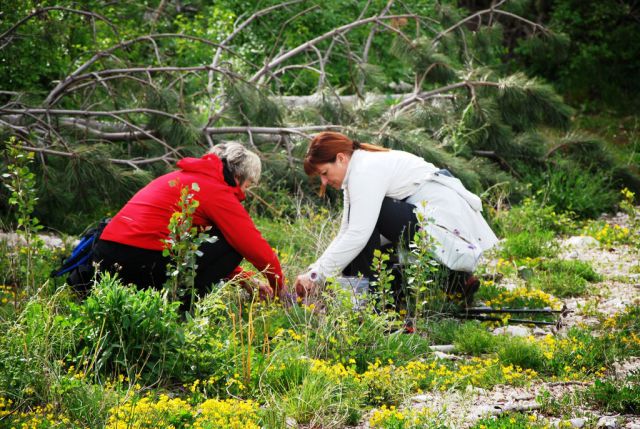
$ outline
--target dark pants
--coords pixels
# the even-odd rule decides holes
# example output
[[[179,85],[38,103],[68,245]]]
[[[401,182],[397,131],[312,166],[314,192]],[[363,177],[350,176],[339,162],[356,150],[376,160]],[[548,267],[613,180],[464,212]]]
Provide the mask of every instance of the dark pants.
[[[100,263],[100,270],[110,272],[117,273],[124,283],[132,283],[141,288],[151,287],[160,290],[167,279],[167,265],[171,260],[167,257],[162,256],[162,251],[149,250],[105,240],[99,240],[94,253],[94,261]],[[213,243],[204,242],[198,249],[203,253],[197,259],[197,266],[195,284],[197,293],[201,296],[209,292],[211,285],[228,276],[242,262],[242,257],[235,249],[231,247],[220,233],[212,233],[219,238]]]
[[[360,275],[373,279],[372,263],[374,250],[379,249],[385,251],[396,249],[400,246],[408,250],[418,227],[418,221],[414,212],[415,206],[400,200],[385,197],[383,201],[379,216],[372,234],[364,248],[348,266],[344,269],[342,274],[346,276],[354,276]],[[477,290],[479,283],[470,273],[452,270],[441,264],[436,275],[439,284],[444,288],[447,293],[456,294],[462,294],[465,299],[471,299]],[[392,286],[396,294],[402,295],[402,271],[399,266],[394,271],[395,280]],[[385,246],[381,246],[380,233],[392,242]]]
[[[350,276],[357,276],[359,273],[366,277],[372,278],[373,274],[371,267],[373,257],[373,253],[375,249],[385,250],[397,248],[400,245],[408,249],[418,226],[418,221],[414,212],[415,206],[403,201],[385,197],[382,204],[379,216],[374,229],[367,243],[363,249],[349,265],[343,271],[343,275]],[[387,238],[391,243],[385,246],[381,246],[380,234]]]

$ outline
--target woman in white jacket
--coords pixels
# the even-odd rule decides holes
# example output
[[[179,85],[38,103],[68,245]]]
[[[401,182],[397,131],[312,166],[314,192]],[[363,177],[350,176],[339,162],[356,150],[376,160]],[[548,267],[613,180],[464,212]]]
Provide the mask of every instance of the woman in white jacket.
[[[407,152],[390,150],[374,145],[356,142],[337,132],[318,133],[311,143],[304,161],[305,172],[310,176],[320,175],[323,190],[327,185],[343,190],[344,202],[340,231],[322,255],[305,273],[298,276],[295,285],[298,295],[304,296],[313,291],[327,278],[342,275],[363,275],[370,278],[373,250],[382,248],[382,242],[407,246],[412,239],[418,225],[417,212],[429,221],[422,225],[436,242],[434,258],[450,270],[455,278],[462,279],[463,288],[477,289],[478,282],[471,274],[475,268],[483,251],[495,245],[497,238],[481,215],[482,205],[478,197],[464,188],[460,181],[421,158]]]

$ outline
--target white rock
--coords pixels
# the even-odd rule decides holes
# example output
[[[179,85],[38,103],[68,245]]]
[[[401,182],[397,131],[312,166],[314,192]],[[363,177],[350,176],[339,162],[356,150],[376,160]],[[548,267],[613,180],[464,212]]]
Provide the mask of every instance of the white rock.
[[[449,354],[439,351],[434,351],[433,354],[436,359],[449,360],[459,360],[462,358],[460,357],[455,355]]]
[[[296,420],[292,417],[287,417],[285,423],[286,427],[289,428],[297,428],[298,426],[298,424]]]
[[[627,426],[626,424],[625,429],[640,429],[640,423],[627,423]]]
[[[598,421],[596,427],[601,428],[612,429],[616,429],[620,426],[619,425],[615,416],[602,416]]]
[[[579,249],[589,248],[598,246],[600,244],[598,240],[590,236],[573,236],[563,241],[562,243],[564,246],[571,247]]]
[[[430,346],[430,349],[435,352],[439,352],[450,353],[456,350],[454,345],[432,345],[434,346]]]
[[[536,336],[545,336],[549,334],[549,332],[548,331],[544,329],[539,327],[535,327],[533,330],[533,335]]]
[[[581,428],[585,426],[586,422],[587,421],[583,418],[574,418],[570,420],[569,420],[571,427],[576,428]]]
[[[412,397],[411,400],[412,402],[417,403],[421,403],[428,402],[431,398],[427,395],[421,394],[423,395],[417,395]]]
[[[500,285],[508,291],[512,291],[518,288],[519,286],[517,283],[508,281],[506,281]]]
[[[528,327],[512,325],[505,326],[496,328],[493,332],[494,335],[508,335],[516,337],[528,337],[531,333]]]
[[[8,246],[13,247],[19,247],[26,246],[26,241],[24,237],[15,232],[0,232],[0,242],[6,242]],[[55,236],[44,234],[38,234],[38,237],[43,240],[45,247],[50,248],[60,248],[64,247],[64,241],[60,238]]]

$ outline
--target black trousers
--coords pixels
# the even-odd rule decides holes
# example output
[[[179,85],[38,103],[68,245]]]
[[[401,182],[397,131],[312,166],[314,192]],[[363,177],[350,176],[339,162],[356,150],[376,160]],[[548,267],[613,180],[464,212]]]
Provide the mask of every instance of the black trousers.
[[[404,201],[385,197],[373,232],[364,248],[348,266],[344,269],[342,274],[346,276],[356,276],[361,275],[373,279],[372,263],[374,250],[379,249],[383,251],[395,249],[400,245],[408,249],[418,227],[418,221],[414,212],[415,206]],[[477,279],[470,273],[452,270],[441,264],[435,276],[438,283],[447,293],[460,294],[470,303],[479,286]],[[392,285],[398,302],[404,296],[402,274],[402,269],[394,269],[395,280]],[[380,233],[392,243],[381,246]]]
[[[385,197],[383,201],[376,225],[367,243],[363,249],[349,265],[343,271],[343,275],[350,276],[357,276],[359,273],[366,277],[372,278],[373,274],[371,267],[374,250],[379,249],[383,251],[389,249],[396,248],[401,245],[408,249],[418,226],[418,221],[414,212],[415,206],[404,201]],[[391,242],[382,248],[380,236],[381,234]]]
[[[151,287],[160,290],[167,279],[167,265],[170,261],[168,257],[163,257],[161,251],[150,250],[104,240],[99,240],[96,246],[93,260],[100,264],[100,270],[118,274],[124,283],[132,283],[141,288]],[[201,296],[209,292],[211,285],[230,275],[242,260],[242,256],[230,245],[219,232],[211,232],[219,238],[213,243],[204,242],[198,249],[203,253],[197,259],[198,267],[196,271],[195,285],[198,293]]]

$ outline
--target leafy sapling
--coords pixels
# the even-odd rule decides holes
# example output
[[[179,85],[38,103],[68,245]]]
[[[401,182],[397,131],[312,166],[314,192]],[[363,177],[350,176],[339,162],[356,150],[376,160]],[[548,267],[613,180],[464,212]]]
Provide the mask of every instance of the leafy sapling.
[[[167,266],[167,274],[168,278],[165,288],[171,300],[176,300],[189,295],[189,312],[192,309],[196,294],[195,281],[197,266],[197,258],[203,254],[199,249],[200,245],[206,242],[213,243],[218,239],[214,236],[209,236],[206,231],[211,228],[202,229],[193,225],[193,216],[200,202],[194,198],[196,194],[200,189],[197,183],[192,183],[191,186],[185,186],[181,188],[180,197],[178,204],[180,210],[173,213],[168,226],[169,236],[164,242],[163,256],[170,257],[171,261]],[[176,181],[171,181],[170,186],[176,186],[180,184]]]

